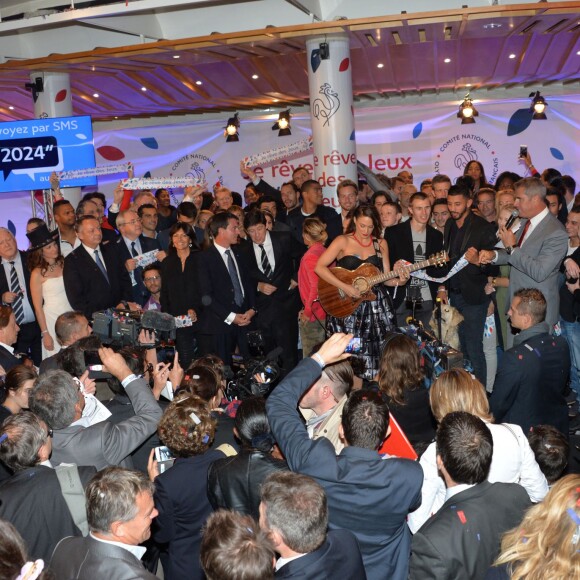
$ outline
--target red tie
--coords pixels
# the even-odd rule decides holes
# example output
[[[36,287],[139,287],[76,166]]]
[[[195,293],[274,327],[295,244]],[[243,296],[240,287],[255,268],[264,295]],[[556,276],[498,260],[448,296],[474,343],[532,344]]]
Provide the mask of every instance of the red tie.
[[[531,220],[528,219],[523,229],[522,235],[520,237],[517,244],[517,248],[521,246],[523,242],[527,232],[531,223]]]

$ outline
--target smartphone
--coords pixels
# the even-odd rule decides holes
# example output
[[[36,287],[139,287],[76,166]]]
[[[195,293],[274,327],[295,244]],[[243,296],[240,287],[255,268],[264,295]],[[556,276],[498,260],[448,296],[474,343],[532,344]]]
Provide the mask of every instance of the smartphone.
[[[361,338],[355,337],[350,341],[345,350],[346,353],[350,353],[357,354],[361,352],[362,348]]]
[[[522,145],[520,146],[519,157],[520,159],[526,157],[528,153],[528,149],[526,145]]]
[[[173,465],[175,459],[172,455],[169,449],[165,446],[154,447],[154,451],[155,459],[157,460],[160,473],[163,473]]]

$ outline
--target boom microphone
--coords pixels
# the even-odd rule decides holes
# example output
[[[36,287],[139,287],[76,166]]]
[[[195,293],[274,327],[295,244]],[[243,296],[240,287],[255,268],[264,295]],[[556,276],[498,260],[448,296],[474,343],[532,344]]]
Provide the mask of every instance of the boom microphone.
[[[507,229],[508,231],[513,224],[518,218],[519,217],[519,213],[518,209],[514,209],[506,222],[505,227],[506,231]],[[496,236],[499,241],[499,229],[496,235]]]
[[[164,332],[172,332],[176,327],[174,317],[169,314],[161,312],[157,310],[149,310],[144,312],[141,318],[141,326],[146,329]]]

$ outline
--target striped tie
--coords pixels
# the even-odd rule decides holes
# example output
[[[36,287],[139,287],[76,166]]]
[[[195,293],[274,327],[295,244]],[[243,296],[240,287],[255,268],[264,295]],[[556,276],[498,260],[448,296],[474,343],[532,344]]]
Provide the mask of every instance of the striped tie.
[[[19,325],[23,322],[24,318],[24,311],[22,301],[22,293],[20,284],[14,261],[10,261],[11,268],[10,275],[10,281],[11,291],[18,295],[15,299],[12,304],[12,309],[14,313],[16,321]]]
[[[267,278],[271,279],[272,275],[272,269],[267,255],[263,244],[259,244],[261,251],[261,263],[263,272]]]

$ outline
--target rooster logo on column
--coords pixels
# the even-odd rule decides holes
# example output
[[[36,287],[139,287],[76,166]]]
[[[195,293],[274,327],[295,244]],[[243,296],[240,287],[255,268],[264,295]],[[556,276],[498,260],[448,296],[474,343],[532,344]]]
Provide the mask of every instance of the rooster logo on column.
[[[315,99],[312,104],[312,112],[317,120],[325,119],[323,126],[327,126],[331,117],[337,112],[340,107],[340,101],[338,98],[338,93],[334,91],[329,83],[324,83],[320,88],[319,93],[325,96],[325,100],[319,98]]]

